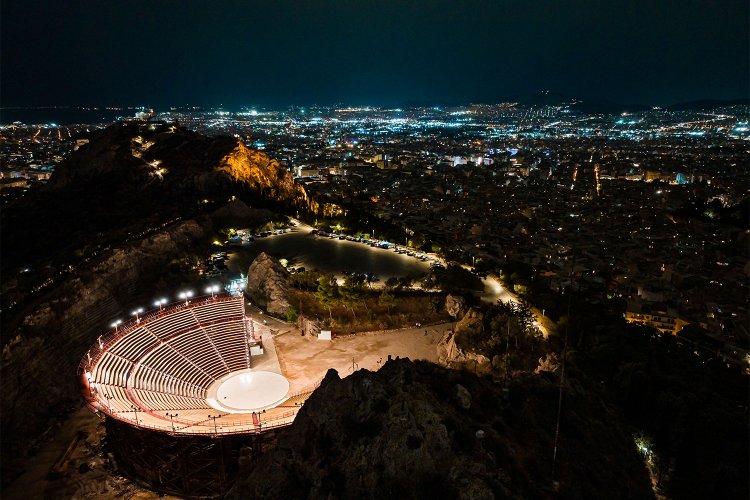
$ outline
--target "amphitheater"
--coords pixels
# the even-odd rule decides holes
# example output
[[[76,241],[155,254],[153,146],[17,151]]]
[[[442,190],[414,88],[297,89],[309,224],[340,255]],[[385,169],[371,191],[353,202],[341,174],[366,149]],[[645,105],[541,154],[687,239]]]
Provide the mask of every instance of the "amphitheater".
[[[111,453],[114,470],[149,489],[185,498],[219,498],[227,492],[243,469],[253,466],[258,457],[275,446],[276,434],[291,423],[330,367],[343,376],[358,369],[377,370],[389,355],[437,361],[436,343],[451,323],[432,328],[429,335],[422,327],[396,332],[370,332],[323,342],[310,335],[301,336],[295,327],[272,319],[268,322],[279,328],[272,330],[256,309],[245,309],[244,297],[225,295],[187,298],[167,306],[161,301],[159,308],[141,315],[140,309],[130,322],[113,324],[113,330],[99,337],[80,362],[77,374],[80,391],[88,406],[104,419],[107,436],[107,453]]]
[[[173,304],[137,317],[104,336],[90,349],[80,364],[79,374],[84,397],[91,408],[112,418],[136,427],[180,435],[222,435],[240,433],[258,433],[290,424],[304,401],[311,393],[315,386],[292,388],[273,358],[263,348],[264,340],[271,341],[269,328],[246,317],[242,296],[210,296]]]

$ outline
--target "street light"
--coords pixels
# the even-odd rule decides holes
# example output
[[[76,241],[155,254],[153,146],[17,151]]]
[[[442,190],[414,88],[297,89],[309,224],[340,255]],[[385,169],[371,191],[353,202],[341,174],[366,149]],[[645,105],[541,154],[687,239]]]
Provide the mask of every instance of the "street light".
[[[114,321],[110,326],[115,329],[116,333],[118,332],[118,328],[121,323],[122,325],[122,320],[118,319],[119,320]]]
[[[143,313],[144,309],[143,308],[139,308],[134,310],[131,312],[131,315],[136,317],[136,322],[139,323],[140,323],[140,314]]]
[[[178,296],[178,298],[186,300],[185,301],[185,305],[187,306],[189,302],[189,298],[193,297],[193,292],[191,291],[183,291],[185,292],[181,292]]]
[[[206,288],[206,293],[210,293],[212,297],[213,299],[214,297],[216,292],[217,294],[220,290],[220,286],[218,285],[214,285]]]
[[[178,416],[178,414],[172,414],[167,412],[166,415],[166,416],[170,417],[172,429],[173,433],[174,432],[176,431],[174,423],[173,418]]]
[[[137,425],[139,424],[137,413],[138,414],[139,409],[138,407],[131,404],[130,406],[134,413],[136,426]]]
[[[213,415],[208,415],[208,418],[213,420],[214,424],[215,433],[218,434],[217,424],[216,423],[216,419],[221,418],[222,415],[212,416]]]
[[[166,298],[163,298],[159,299],[154,302],[154,306],[158,306],[161,312],[162,310],[163,312],[163,306],[167,303],[167,299]]]
[[[89,395],[93,397],[95,392],[93,387],[91,386],[92,376],[91,372],[86,370],[85,375],[89,389]]]
[[[103,397],[107,400],[107,404],[109,409],[110,414],[112,414],[111,399],[113,399],[113,397],[105,393]]]

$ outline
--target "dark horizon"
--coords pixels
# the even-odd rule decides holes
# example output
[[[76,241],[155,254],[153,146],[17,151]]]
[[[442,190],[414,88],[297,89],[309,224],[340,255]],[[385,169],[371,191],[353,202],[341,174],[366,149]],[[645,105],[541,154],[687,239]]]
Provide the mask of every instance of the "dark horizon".
[[[410,102],[442,103],[501,102],[546,90],[586,100],[604,100],[626,105],[660,106],[705,99],[731,100],[748,96],[748,3],[740,0],[682,2],[671,0],[657,4],[644,0],[603,4],[580,0],[563,4],[550,0],[533,3],[470,1],[460,3],[441,1],[363,1],[344,4],[320,0],[299,4],[285,0],[273,3],[227,0],[219,6],[191,0],[175,5],[156,1],[147,5],[5,0],[2,8],[2,107],[147,105],[158,109],[186,106],[241,108],[248,105],[277,109],[290,106],[343,104],[391,107]]]

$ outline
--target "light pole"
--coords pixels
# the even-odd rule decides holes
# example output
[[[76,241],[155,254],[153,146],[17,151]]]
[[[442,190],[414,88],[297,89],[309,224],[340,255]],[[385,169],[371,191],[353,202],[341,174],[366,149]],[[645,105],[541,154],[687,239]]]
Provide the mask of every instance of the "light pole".
[[[213,420],[214,426],[215,434],[218,434],[218,431],[216,421],[219,417],[220,419],[222,415],[215,415],[217,416],[208,415],[208,418]]]
[[[115,333],[117,334],[119,325],[122,324],[122,320],[118,319],[119,320],[114,321],[110,326],[115,329]]]
[[[134,411],[135,421],[136,425],[140,424],[139,423],[137,414],[138,414],[139,409],[138,407],[131,404],[130,406],[133,411]]]
[[[91,372],[87,371],[85,374],[87,381],[89,389],[89,394],[92,398],[94,395],[94,388],[91,386],[92,376]]]
[[[166,298],[163,298],[159,299],[154,302],[154,306],[158,306],[161,313],[162,310],[163,312],[163,306],[167,303],[167,299]]]
[[[183,291],[185,292],[181,292],[178,296],[178,298],[186,300],[185,301],[185,305],[186,307],[189,303],[189,299],[193,296],[193,292],[191,291]]]
[[[210,293],[212,298],[215,298],[215,294],[219,292],[220,288],[220,286],[218,285],[214,285],[206,288],[206,293]]]
[[[166,416],[170,417],[172,429],[173,433],[174,432],[176,431],[174,423],[173,418],[178,416],[178,414],[172,414],[167,412],[166,415]]]
[[[135,316],[136,320],[136,323],[140,323],[140,314],[143,313],[144,309],[142,308],[138,308],[134,310],[131,313],[132,316]]]
[[[112,396],[108,395],[109,394],[104,394],[104,397],[107,401],[107,403],[110,414],[112,414],[112,410],[111,403]]]

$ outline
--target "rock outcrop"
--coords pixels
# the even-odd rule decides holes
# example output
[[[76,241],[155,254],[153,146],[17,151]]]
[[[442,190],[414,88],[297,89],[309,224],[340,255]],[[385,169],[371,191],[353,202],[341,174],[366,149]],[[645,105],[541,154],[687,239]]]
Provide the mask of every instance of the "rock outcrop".
[[[543,376],[532,375],[512,381],[507,398],[493,381],[462,371],[448,370],[427,362],[389,361],[376,373],[362,369],[341,380],[333,369],[300,411],[293,425],[278,436],[277,448],[260,458],[256,467],[237,482],[227,499],[316,498],[457,498],[461,499],[524,498],[550,498],[551,485],[550,471],[555,429],[557,388],[553,380]],[[571,389],[566,401],[565,430],[561,437],[556,478],[559,482],[558,498],[652,498],[648,476],[627,428],[599,396]]]
[[[455,369],[465,369],[470,370],[476,373],[490,373],[494,369],[490,359],[484,355],[472,352],[467,352],[460,348],[456,343],[456,334],[455,329],[451,329],[444,334],[439,341],[437,346],[438,356],[438,362],[444,366]]]
[[[246,290],[249,296],[254,300],[255,304],[266,309],[268,313],[280,317],[285,318],[289,309],[288,292],[288,280],[289,274],[277,259],[265,253],[261,253],[252,262],[248,270],[247,286]]]
[[[466,312],[453,329],[449,330],[442,336],[437,345],[438,355],[438,362],[442,365],[450,368],[459,369],[466,369],[476,373],[490,373],[497,368],[497,363],[493,363],[487,356],[461,347],[457,342],[458,332],[469,330],[478,330],[483,328],[482,323],[484,319],[483,313],[475,309],[471,309]]]
[[[260,192],[269,199],[281,201],[289,201],[295,206],[309,209],[313,211],[317,211],[317,203],[309,197],[303,187],[295,182],[292,175],[276,160],[261,152],[247,148],[240,141],[236,141],[235,147],[222,158],[215,170],[228,176],[235,181],[248,186]]]
[[[448,294],[446,297],[445,306],[447,312],[452,318],[456,319],[466,312],[467,305],[465,299],[460,296],[452,294]]]

